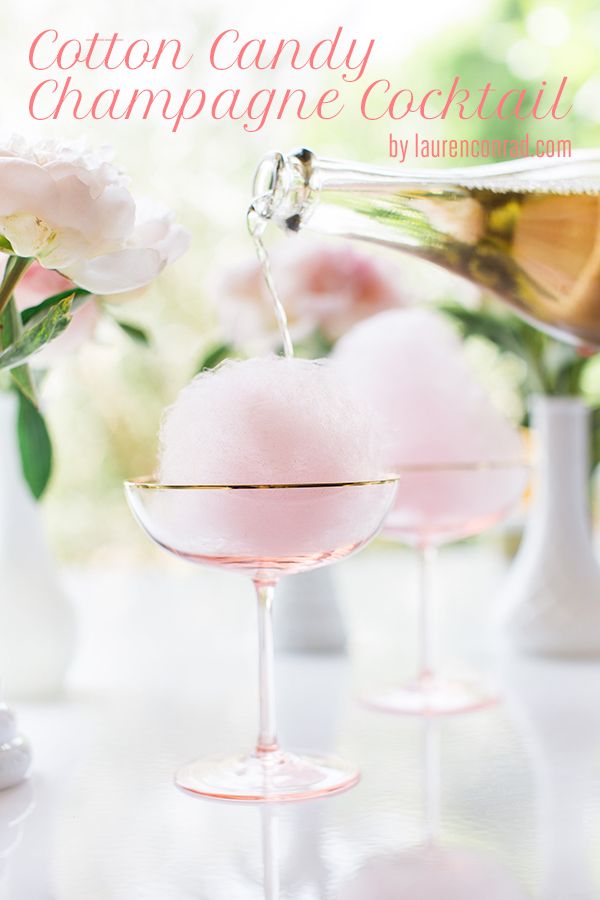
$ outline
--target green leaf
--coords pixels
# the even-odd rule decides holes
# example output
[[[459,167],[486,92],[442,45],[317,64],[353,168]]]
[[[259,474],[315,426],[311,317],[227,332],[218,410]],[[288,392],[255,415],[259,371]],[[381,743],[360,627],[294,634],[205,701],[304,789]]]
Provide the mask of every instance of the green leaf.
[[[578,396],[580,392],[580,385],[583,369],[588,364],[588,359],[578,354],[574,347],[555,341],[549,341],[546,351],[544,362],[553,379],[553,394],[567,396]]]
[[[521,344],[515,330],[514,323],[508,319],[487,311],[479,310],[471,310],[457,304],[444,304],[439,308],[446,314],[455,320],[464,336],[475,335],[486,338],[494,343],[501,349],[507,351],[521,353],[522,349]]]
[[[203,370],[215,368],[221,362],[230,357],[235,355],[233,346],[228,343],[221,343],[211,348],[200,361],[196,368],[196,374]]]
[[[544,362],[544,353],[549,339],[535,328],[514,315],[496,312],[488,308],[472,310],[453,303],[442,304],[440,309],[456,321],[464,337],[475,335],[485,338],[498,346],[500,350],[511,353],[521,358],[527,366],[527,387],[529,391],[547,394],[553,393],[549,375]]]
[[[150,346],[150,339],[148,333],[140,327],[115,319],[113,320],[129,338],[145,346]]]
[[[17,434],[23,474],[34,497],[38,499],[43,495],[49,481],[52,469],[52,445],[45,421],[40,411],[23,393],[19,392],[19,403],[17,423]]]
[[[594,408],[591,412],[591,445],[590,449],[591,457],[590,462],[592,471],[600,462],[600,408]]]
[[[22,333],[22,327],[19,314],[13,296],[0,315],[0,351],[10,347],[13,343]],[[13,386],[27,397],[37,407],[37,395],[31,372],[27,365],[22,365],[11,370],[8,374]]]
[[[72,300],[71,294],[54,305],[44,314],[42,318],[22,333],[13,343],[0,353],[0,369],[12,369],[24,363],[29,357],[62,332],[70,322],[70,312]]]
[[[84,304],[91,295],[90,292],[81,288],[74,288],[59,293],[46,299],[35,306],[27,308],[21,312],[21,318],[23,325],[27,325],[31,321],[38,318],[42,314],[67,298],[72,297],[71,311],[74,312]]]

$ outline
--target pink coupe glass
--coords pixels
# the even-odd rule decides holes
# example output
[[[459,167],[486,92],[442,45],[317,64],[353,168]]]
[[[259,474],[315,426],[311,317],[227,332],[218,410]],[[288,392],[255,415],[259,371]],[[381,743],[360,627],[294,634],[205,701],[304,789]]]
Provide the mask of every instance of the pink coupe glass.
[[[392,504],[396,487],[396,478],[384,478],[379,480],[336,484],[250,485],[217,485],[195,486],[164,485],[151,481],[130,481],[125,484],[127,498],[134,516],[150,537],[167,551],[192,562],[246,573],[255,585],[258,608],[259,666],[259,733],[255,752],[231,757],[202,759],[184,766],[175,774],[176,785],[188,791],[213,798],[247,801],[288,801],[315,797],[348,788],[357,782],[360,776],[356,767],[338,758],[298,755],[280,750],[276,738],[272,623],[271,612],[274,589],[280,576],[301,572],[339,560],[361,549],[377,534]]]
[[[432,614],[432,570],[438,548],[442,545],[479,534],[506,517],[522,497],[529,481],[529,466],[526,461],[502,461],[428,464],[397,467],[402,487],[384,525],[385,534],[418,550],[420,567],[419,611],[419,669],[415,678],[403,685],[367,699],[367,705],[382,711],[419,715],[435,715],[452,714],[478,710],[497,702],[497,697],[478,679],[466,681],[441,677],[434,669]]]

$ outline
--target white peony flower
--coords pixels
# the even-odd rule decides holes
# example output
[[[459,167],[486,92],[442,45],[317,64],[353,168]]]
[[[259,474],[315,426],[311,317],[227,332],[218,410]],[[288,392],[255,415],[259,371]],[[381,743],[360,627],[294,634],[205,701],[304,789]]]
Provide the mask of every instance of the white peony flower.
[[[0,233],[19,257],[34,257],[46,268],[58,270],[81,287],[98,294],[111,294],[137,289],[151,282],[167,264],[178,258],[189,247],[189,233],[173,221],[173,216],[164,209],[150,211],[146,203],[137,204],[130,192],[128,179],[111,164],[107,150],[92,152],[80,144],[64,144],[51,141],[29,144],[22,138],[14,137],[0,144]]]

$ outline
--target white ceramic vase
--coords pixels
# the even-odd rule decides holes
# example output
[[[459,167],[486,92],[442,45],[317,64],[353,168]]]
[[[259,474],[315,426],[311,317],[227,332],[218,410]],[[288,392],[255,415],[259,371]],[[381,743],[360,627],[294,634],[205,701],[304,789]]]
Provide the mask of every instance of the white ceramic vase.
[[[588,498],[589,488],[589,411],[580,399],[538,396],[532,404],[532,422],[537,440],[538,465],[534,480],[534,491],[522,542],[503,590],[502,628],[511,648],[519,652],[546,656],[581,657],[600,657],[600,572],[593,546]]]
[[[55,564],[46,542],[38,507],[23,478],[16,436],[17,399],[11,392],[0,392],[0,679],[6,696],[13,700],[20,698],[40,699],[55,696],[62,690],[66,671],[73,654],[75,643],[75,624],[74,613],[59,584]]]

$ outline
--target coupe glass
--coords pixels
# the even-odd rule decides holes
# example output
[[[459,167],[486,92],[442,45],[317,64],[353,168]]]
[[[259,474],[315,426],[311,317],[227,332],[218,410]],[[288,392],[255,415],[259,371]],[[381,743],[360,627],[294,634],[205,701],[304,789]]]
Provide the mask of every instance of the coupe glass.
[[[336,758],[298,755],[280,750],[276,739],[271,607],[275,586],[282,575],[297,573],[344,558],[367,544],[378,532],[394,500],[396,477],[370,481],[328,484],[179,486],[147,481],[126,481],[126,495],[133,514],[147,534],[162,548],[191,562],[247,573],[254,583],[258,608],[259,683],[259,732],[255,752],[246,755],[198,760],[182,767],[175,775],[176,785],[188,791],[213,798],[248,801],[285,801],[311,798],[348,788],[357,782],[360,774],[354,766]]]
[[[478,710],[497,702],[497,696],[480,680],[465,681],[440,677],[434,670],[432,611],[432,570],[439,546],[481,533],[506,517],[522,497],[528,484],[529,466],[525,461],[485,462],[399,466],[397,472],[402,482],[402,487],[384,525],[384,533],[416,549],[419,561],[419,662],[417,676],[405,685],[366,699],[367,705],[383,711],[419,715],[435,715],[452,714]]]

